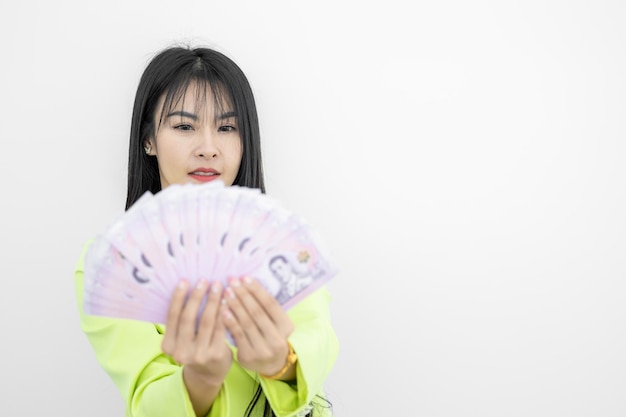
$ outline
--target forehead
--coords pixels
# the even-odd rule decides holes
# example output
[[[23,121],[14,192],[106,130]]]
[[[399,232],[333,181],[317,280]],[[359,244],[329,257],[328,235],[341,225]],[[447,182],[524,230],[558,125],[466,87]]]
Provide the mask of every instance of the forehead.
[[[176,89],[169,90],[162,94],[156,111],[160,111],[162,117],[173,111],[185,110],[187,112],[193,113],[201,117],[211,117],[216,118],[223,114],[232,111],[232,101],[226,90],[218,85],[212,86],[208,81],[191,81],[187,85],[183,85]]]

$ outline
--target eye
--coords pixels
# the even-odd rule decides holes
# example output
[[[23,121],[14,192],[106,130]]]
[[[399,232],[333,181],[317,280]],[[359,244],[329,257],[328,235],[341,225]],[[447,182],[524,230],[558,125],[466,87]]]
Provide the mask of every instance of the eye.
[[[237,130],[236,126],[230,125],[223,125],[218,128],[218,131],[223,132],[234,132]]]
[[[193,130],[193,126],[190,124],[182,123],[174,126],[174,129],[184,131],[189,131]]]

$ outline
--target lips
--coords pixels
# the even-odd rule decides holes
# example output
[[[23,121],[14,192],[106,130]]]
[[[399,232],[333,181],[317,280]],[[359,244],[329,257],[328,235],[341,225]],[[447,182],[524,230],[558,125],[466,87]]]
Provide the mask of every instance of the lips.
[[[198,181],[203,182],[211,181],[218,178],[220,174],[217,170],[210,168],[197,168],[190,172],[188,175],[194,179]]]

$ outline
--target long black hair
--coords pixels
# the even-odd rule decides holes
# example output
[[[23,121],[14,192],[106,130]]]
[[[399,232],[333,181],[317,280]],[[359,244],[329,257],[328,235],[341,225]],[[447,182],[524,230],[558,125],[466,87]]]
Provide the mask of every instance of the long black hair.
[[[222,53],[212,49],[202,47],[194,48],[183,46],[172,46],[161,51],[153,57],[142,74],[136,93],[132,116],[129,146],[128,175],[126,209],[133,205],[146,190],[155,193],[161,190],[159,171],[156,158],[146,155],[144,149],[145,143],[157,133],[161,120],[155,120],[158,105],[164,97],[161,114],[165,114],[185,93],[189,84],[198,83],[199,87],[210,86],[215,106],[216,117],[226,103],[231,105],[237,116],[243,152],[239,170],[233,184],[258,189],[265,191],[261,152],[259,122],[253,92],[246,76],[234,61]],[[207,96],[197,96],[200,107]],[[207,91],[203,87],[197,91]]]
[[[234,61],[218,51],[202,47],[173,46],[162,50],[153,57],[142,74],[136,93],[132,116],[129,146],[128,174],[126,210],[132,206],[147,190],[155,194],[161,190],[161,186],[157,159],[144,153],[145,143],[155,136],[162,120],[155,120],[157,108],[163,97],[161,114],[167,114],[172,107],[181,100],[190,84],[197,83],[199,92],[207,91],[205,87],[210,87],[215,107],[215,117],[221,114],[225,104],[231,105],[237,117],[243,152],[239,170],[233,184],[258,189],[265,193],[264,177],[262,163],[259,125],[255,101],[251,87],[244,73]],[[250,416],[254,410],[262,407],[263,416],[275,417],[259,385],[248,406],[245,416]],[[200,92],[196,97],[199,107],[203,106],[207,97]]]

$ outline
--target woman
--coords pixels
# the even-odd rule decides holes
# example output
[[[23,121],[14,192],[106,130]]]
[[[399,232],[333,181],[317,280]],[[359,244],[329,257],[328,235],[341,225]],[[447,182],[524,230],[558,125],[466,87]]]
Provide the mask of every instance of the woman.
[[[287,311],[252,277],[235,277],[225,289],[210,277],[191,289],[183,277],[170,302],[166,326],[142,322],[85,315],[82,309],[83,259],[87,245],[75,271],[76,292],[82,327],[95,352],[98,361],[119,389],[126,403],[126,416],[142,417],[175,416],[248,416],[257,408],[268,416],[331,416],[330,406],[322,394],[323,385],[336,359],[338,343],[330,321],[328,290],[324,286]],[[172,184],[201,183],[220,179],[224,184],[257,188],[265,193],[258,121],[253,94],[245,75],[233,61],[218,51],[206,48],[171,47],[157,54],[144,71],[136,93],[131,126],[126,210],[132,206],[145,191],[156,193]],[[227,342],[226,333],[232,334],[236,347]]]

